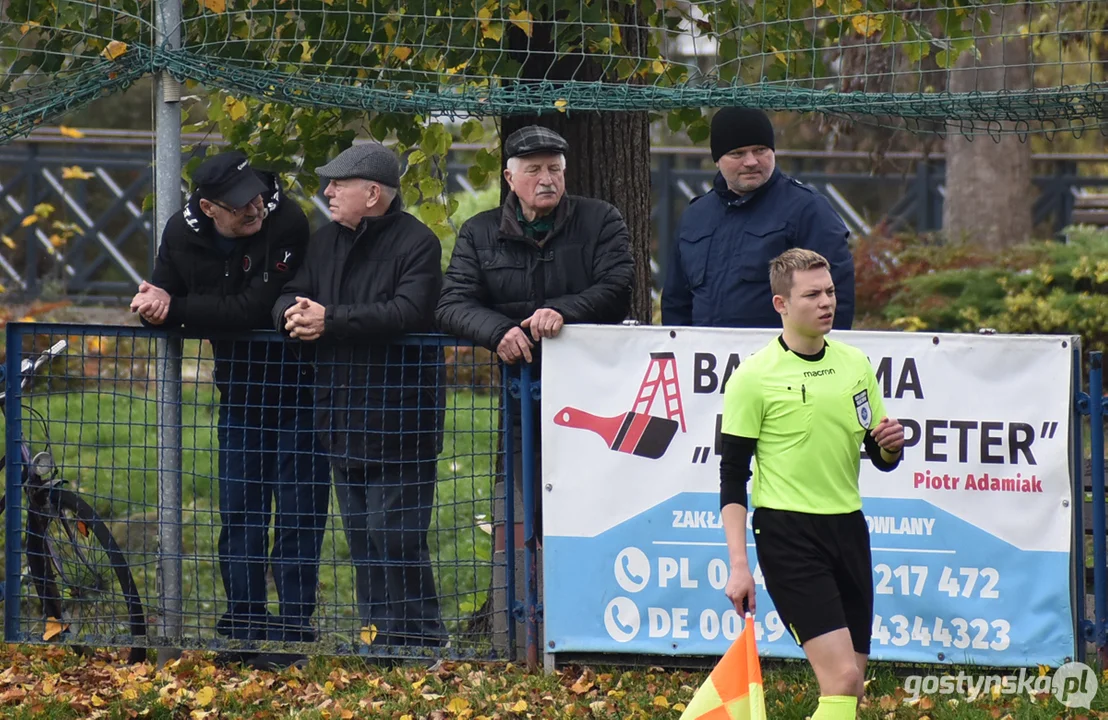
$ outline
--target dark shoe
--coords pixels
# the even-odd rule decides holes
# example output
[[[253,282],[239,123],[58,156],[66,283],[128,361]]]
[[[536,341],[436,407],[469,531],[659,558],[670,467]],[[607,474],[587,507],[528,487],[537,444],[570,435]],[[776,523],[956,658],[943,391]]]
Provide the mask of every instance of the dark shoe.
[[[229,666],[246,664],[257,655],[255,652],[247,651],[221,651],[216,653],[213,663],[217,666],[222,667],[229,667]]]
[[[302,668],[306,666],[308,662],[307,656],[301,654],[291,653],[259,653],[251,658],[246,664],[253,669],[274,671],[293,667]]]

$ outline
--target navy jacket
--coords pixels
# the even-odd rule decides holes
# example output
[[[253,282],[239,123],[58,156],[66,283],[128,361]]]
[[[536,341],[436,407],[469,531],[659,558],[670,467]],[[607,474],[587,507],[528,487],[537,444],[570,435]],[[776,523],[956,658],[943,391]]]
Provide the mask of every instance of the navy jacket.
[[[741,196],[731,192],[721,174],[716,175],[713,191],[693,200],[682,217],[669,255],[661,303],[663,325],[716,327],[781,328],[781,318],[772,305],[768,266],[771,259],[791,247],[812,249],[828,259],[838,299],[833,329],[851,329],[854,315],[854,265],[848,242],[849,231],[827,199],[815,190],[775,169],[769,180],[757,191]]]

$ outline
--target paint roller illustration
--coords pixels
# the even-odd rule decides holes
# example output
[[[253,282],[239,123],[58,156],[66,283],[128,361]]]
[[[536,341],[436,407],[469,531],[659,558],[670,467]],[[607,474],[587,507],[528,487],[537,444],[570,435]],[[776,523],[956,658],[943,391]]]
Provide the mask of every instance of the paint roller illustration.
[[[667,450],[679,427],[683,433],[686,429],[677,375],[676,359],[673,352],[654,352],[631,411],[609,417],[601,417],[573,407],[565,407],[554,416],[554,423],[561,426],[592,431],[601,437],[611,450],[653,459],[661,458]],[[662,391],[666,417],[648,414],[660,389]]]

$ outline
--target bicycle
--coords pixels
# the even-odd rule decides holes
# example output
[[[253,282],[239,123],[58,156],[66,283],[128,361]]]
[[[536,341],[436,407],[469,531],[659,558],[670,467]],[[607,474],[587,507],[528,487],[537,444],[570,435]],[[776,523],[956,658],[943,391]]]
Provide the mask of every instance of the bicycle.
[[[21,485],[26,501],[26,521],[24,551],[26,563],[25,579],[29,577],[41,607],[42,639],[46,641],[71,637],[82,638],[82,644],[73,646],[78,653],[88,654],[90,644],[109,646],[128,645],[134,638],[146,636],[146,621],[140,596],[128,563],[106,524],[86,501],[65,487],[52,453],[46,418],[31,406],[23,407],[41,423],[46,448],[34,454],[25,434],[20,437]],[[21,365],[21,392],[41,368],[66,350],[67,341],[60,340],[33,360],[25,359]],[[114,612],[102,617],[95,610],[100,599],[113,597],[122,601],[118,618]],[[6,417],[5,402],[7,391],[6,374],[0,364],[0,412]],[[132,663],[145,661],[147,648],[131,646],[127,660]],[[0,494],[0,515],[6,508],[6,497]],[[0,470],[5,469],[7,454],[0,456]],[[5,600],[4,584],[0,583],[0,599]]]

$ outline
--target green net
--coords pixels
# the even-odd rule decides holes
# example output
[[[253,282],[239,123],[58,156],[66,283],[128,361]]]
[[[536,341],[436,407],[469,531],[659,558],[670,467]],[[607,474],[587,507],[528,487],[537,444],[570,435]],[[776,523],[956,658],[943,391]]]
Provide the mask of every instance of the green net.
[[[156,4],[132,0],[10,0],[0,20],[0,100],[0,142],[161,69],[209,88],[301,106],[456,116],[486,116],[563,111],[676,111],[737,104],[780,110],[837,114],[876,124],[889,123],[925,131],[957,131],[965,134],[1105,130],[1108,52],[1108,2],[1077,0],[638,0],[469,0],[184,0],[179,49],[154,42]]]

